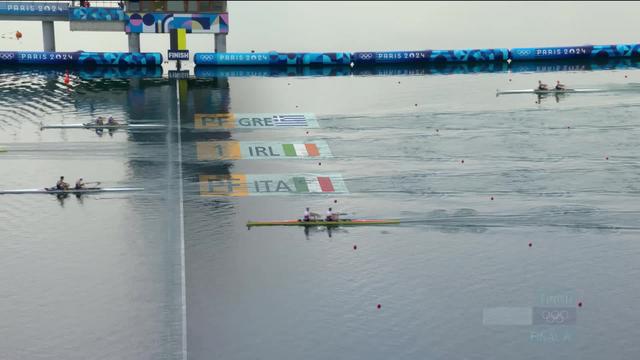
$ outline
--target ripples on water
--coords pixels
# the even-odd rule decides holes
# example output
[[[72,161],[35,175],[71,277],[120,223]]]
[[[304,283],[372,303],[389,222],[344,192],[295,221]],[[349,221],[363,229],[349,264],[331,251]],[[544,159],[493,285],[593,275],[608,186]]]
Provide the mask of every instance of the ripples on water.
[[[39,130],[40,123],[81,123],[99,115],[140,122],[172,122],[174,88],[165,80],[133,79],[82,79],[72,75],[71,86],[64,85],[64,71],[0,70],[0,146],[9,150],[1,155],[0,189],[48,186],[59,175],[91,177],[115,186],[144,186],[145,194],[87,196],[81,199],[26,196],[0,198],[0,230],[8,239],[1,274],[7,287],[0,303],[9,325],[0,328],[2,347],[21,358],[55,353],[57,357],[136,358],[176,358],[180,348],[181,315],[179,242],[176,175],[180,165],[184,178],[188,348],[191,358],[313,358],[411,359],[416,358],[553,358],[558,352],[569,358],[598,359],[612,353],[637,354],[631,329],[638,318],[624,311],[635,306],[639,218],[637,96],[615,71],[562,73],[450,75],[441,76],[202,79],[190,81],[182,99],[182,159],[177,159],[176,132],[122,132],[98,134],[84,130]],[[211,198],[198,196],[198,175],[229,172],[293,174],[315,172],[342,173],[350,193],[344,196]],[[559,288],[573,288],[588,305],[578,311],[577,337],[567,344],[541,344],[530,341],[530,327],[495,328],[481,325],[483,308],[502,306],[535,306],[541,293]],[[321,160],[275,160],[199,161],[195,154],[195,142],[224,139],[243,141],[290,141],[323,138],[335,157]],[[319,116],[320,129],[269,131],[198,132],[193,127],[193,113],[312,112]],[[399,226],[363,228],[246,228],[245,221],[296,218],[307,205],[320,212],[330,205],[355,218],[401,218]],[[495,97],[495,88],[528,88],[538,80],[560,76],[578,87],[606,87],[610,92],[544,99],[537,105],[533,96]]]

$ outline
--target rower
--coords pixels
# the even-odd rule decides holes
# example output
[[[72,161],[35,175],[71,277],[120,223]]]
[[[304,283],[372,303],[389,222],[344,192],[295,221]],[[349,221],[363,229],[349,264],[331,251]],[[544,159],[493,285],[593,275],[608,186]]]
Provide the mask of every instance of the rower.
[[[83,178],[79,178],[75,184],[75,189],[77,190],[84,189],[85,187],[85,183],[83,182]]]
[[[566,90],[566,88],[564,84],[561,84],[559,80],[557,80],[557,83],[555,87],[556,90]]]
[[[333,208],[329,208],[326,214],[325,222],[326,221],[339,221],[339,215],[337,212],[333,212],[332,209]]]
[[[104,125],[104,118],[101,116],[97,118],[95,122],[96,125]]]
[[[548,85],[543,83],[539,80],[538,83],[538,89],[536,90],[548,90]]]
[[[306,222],[314,220],[315,222],[319,216],[319,214],[313,212],[312,213],[308,207],[307,207],[305,211],[304,210],[303,221],[305,221]]]
[[[114,118],[110,116],[108,120],[108,125],[113,125],[111,126],[119,125],[119,124]]]
[[[69,184],[64,181],[64,176],[61,176],[57,183],[56,184],[56,189],[61,190],[68,190],[69,186]]]

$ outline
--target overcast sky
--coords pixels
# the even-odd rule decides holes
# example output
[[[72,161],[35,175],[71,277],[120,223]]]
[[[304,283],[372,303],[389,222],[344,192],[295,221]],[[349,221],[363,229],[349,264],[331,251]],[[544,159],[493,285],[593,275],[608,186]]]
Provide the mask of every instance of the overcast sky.
[[[640,3],[634,2],[390,2],[256,2],[230,1],[228,6],[230,19],[230,33],[227,40],[228,51],[344,51],[442,49],[498,47],[514,47],[627,43],[640,42],[637,25]],[[58,51],[127,51],[127,40],[125,33],[85,32],[70,32],[68,22],[56,22],[56,43]],[[0,34],[20,30],[24,36],[21,41],[0,39],[0,50],[42,50],[41,22],[27,21],[23,22],[1,21]],[[150,34],[142,36],[142,51],[165,51],[169,44],[169,36],[165,34]],[[213,51],[213,35],[190,34],[187,43],[192,52]]]

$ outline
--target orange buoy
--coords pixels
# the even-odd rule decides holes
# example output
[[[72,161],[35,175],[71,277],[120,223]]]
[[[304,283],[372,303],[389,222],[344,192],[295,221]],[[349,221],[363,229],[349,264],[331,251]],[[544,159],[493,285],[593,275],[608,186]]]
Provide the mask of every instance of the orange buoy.
[[[21,39],[23,35],[22,34],[21,32],[17,30],[15,34],[16,39],[19,40]]]

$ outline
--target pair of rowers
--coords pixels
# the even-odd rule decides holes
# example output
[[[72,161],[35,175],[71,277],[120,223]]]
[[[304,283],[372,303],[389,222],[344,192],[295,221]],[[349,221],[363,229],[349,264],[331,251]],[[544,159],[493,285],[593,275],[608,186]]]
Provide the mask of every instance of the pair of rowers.
[[[59,180],[57,181],[56,185],[56,189],[59,190],[69,190],[70,185],[64,181],[64,176],[61,176]],[[84,189],[86,185],[83,180],[83,178],[79,178],[75,184],[75,189],[77,190]]]
[[[549,85],[542,83],[539,79],[538,83],[538,87],[537,90],[541,90],[543,91],[550,90],[548,86]],[[566,90],[566,86],[565,85],[560,83],[558,80],[554,89],[557,90]]]
[[[303,218],[302,220],[306,222],[311,221],[317,221],[320,217],[321,219],[321,215],[317,213],[311,212],[309,208],[305,208],[307,209],[304,212]],[[332,208],[328,208],[324,221],[339,221],[339,217],[340,213],[333,211]]]
[[[119,125],[119,124],[114,118],[110,116],[107,121],[106,124],[107,125],[112,126]],[[95,125],[105,125],[105,119],[104,117],[100,116],[95,121]]]

